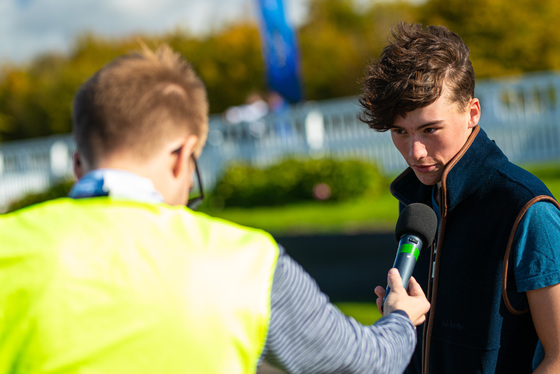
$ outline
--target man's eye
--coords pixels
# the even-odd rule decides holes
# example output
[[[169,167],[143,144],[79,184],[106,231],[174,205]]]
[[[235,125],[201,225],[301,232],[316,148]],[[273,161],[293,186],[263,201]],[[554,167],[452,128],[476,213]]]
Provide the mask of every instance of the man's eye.
[[[434,128],[427,128],[426,130],[425,128],[425,133],[432,133],[436,131],[436,129]]]
[[[392,131],[391,132],[395,134],[402,135],[400,134],[405,134],[405,131],[402,129],[394,128],[390,130]]]

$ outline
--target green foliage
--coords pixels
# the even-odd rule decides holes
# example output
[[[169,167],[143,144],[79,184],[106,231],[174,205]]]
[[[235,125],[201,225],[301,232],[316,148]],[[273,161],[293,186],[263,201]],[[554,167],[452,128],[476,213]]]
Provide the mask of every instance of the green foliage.
[[[45,136],[56,134],[65,134],[71,132],[71,105],[75,91],[91,75],[102,66],[116,57],[139,47],[136,41],[128,38],[117,43],[90,35],[84,35],[78,39],[72,53],[68,56],[53,54],[40,55],[28,64],[20,67],[4,67],[0,76],[0,141]],[[131,47],[136,44],[136,48]]]
[[[387,183],[374,165],[366,162],[353,160],[315,159],[300,160],[296,159],[287,159],[279,163],[263,169],[253,167],[239,163],[231,165],[217,183],[213,192],[209,197],[209,206],[213,208],[226,207],[236,207],[274,206],[306,201],[320,200],[331,201],[344,201],[365,196],[377,196]]]
[[[116,57],[140,49],[139,39],[152,49],[165,42],[188,59],[204,81],[207,87],[211,113],[220,113],[230,106],[242,104],[251,92],[266,94],[265,69],[261,51],[261,42],[255,16],[253,22],[243,21],[227,25],[204,35],[192,36],[188,31],[180,29],[161,35],[138,35],[117,39],[110,39],[90,34],[81,35],[76,40],[71,52],[67,55],[53,54],[42,55],[22,66],[2,66],[0,74],[0,142],[70,132],[71,128],[71,104],[76,88],[97,70]],[[410,19],[414,7],[401,3],[397,6],[373,3],[368,6],[358,6],[358,0],[314,0],[306,23],[298,30],[302,60],[302,73],[306,99],[315,100],[359,94],[358,79],[362,76],[363,68],[372,55],[377,55],[386,37],[385,24],[390,20]]]
[[[51,186],[50,188],[44,191],[33,193],[27,194],[22,198],[18,200],[11,203],[8,207],[7,212],[14,211],[31,205],[58,198],[67,196],[74,182],[73,180],[65,180]]]
[[[275,235],[284,235],[318,233],[343,233],[385,231],[393,231],[398,215],[398,201],[389,193],[388,181],[382,181],[381,186],[381,193],[377,194],[373,190],[370,195],[344,201],[332,202],[315,200],[296,203],[273,206],[241,207],[230,207],[223,209],[210,205],[211,195],[202,205],[199,210],[216,217],[222,218],[243,225],[263,229]],[[551,164],[524,165],[524,167],[542,179],[556,197],[560,197],[560,168],[556,162]],[[25,197],[11,205],[10,211],[51,199],[66,196],[73,182],[69,181],[52,187],[50,191]]]
[[[223,209],[212,209],[207,206],[201,206],[199,210],[212,216],[224,219],[245,226],[259,228],[276,235],[289,235],[331,233],[347,233],[393,231],[398,217],[398,204],[396,199],[387,190],[379,196],[361,198],[340,202],[311,201],[275,206],[266,206],[245,208],[239,207],[234,207]]]
[[[306,100],[319,100],[359,94],[361,78],[368,62],[379,55],[386,41],[390,28],[400,21],[428,24],[443,24],[459,34],[471,48],[471,58],[478,78],[537,71],[560,69],[560,31],[556,26],[556,20],[560,18],[560,2],[553,0],[519,0],[513,4],[506,0],[443,0],[407,1],[310,0],[306,21],[296,30],[300,48],[303,85]],[[0,141],[4,141],[71,132],[71,102],[77,87],[97,70],[117,56],[140,49],[139,39],[152,48],[165,42],[188,59],[207,85],[211,113],[220,113],[230,106],[242,104],[251,92],[266,93],[265,72],[258,29],[256,21],[243,20],[212,31],[205,35],[193,35],[181,28],[161,35],[135,35],[114,40],[87,33],[78,37],[70,53],[66,55],[52,53],[40,56],[21,66],[5,65],[0,67]]]
[[[228,26],[209,35],[198,38],[191,37],[183,31],[178,30],[160,38],[160,42],[166,43],[187,58],[205,83],[207,88],[211,113],[221,113],[230,106],[242,104],[251,92],[266,93],[266,86],[259,31],[255,23],[241,22]]]
[[[560,51],[557,47],[560,42],[560,33],[556,24],[560,16],[560,2],[553,0],[519,0],[514,3],[506,0],[474,0],[466,2],[461,0],[428,0],[421,9],[420,20],[425,24],[442,24],[459,34],[471,49],[471,60],[478,77],[488,77],[515,74],[526,72],[560,69]]]
[[[415,6],[405,1],[381,2],[359,2],[355,0],[311,0],[307,21],[298,31],[302,60],[302,75],[307,99],[316,100],[355,95],[360,93],[361,88],[359,82],[363,76],[366,64],[374,57],[379,56],[382,48],[385,44],[390,27],[399,21],[411,22],[417,17],[413,15],[418,13]]]
[[[556,180],[560,181],[560,164],[557,162],[548,162],[550,163],[545,163],[531,164],[519,165],[528,170],[537,177],[542,180],[546,182],[552,180]]]

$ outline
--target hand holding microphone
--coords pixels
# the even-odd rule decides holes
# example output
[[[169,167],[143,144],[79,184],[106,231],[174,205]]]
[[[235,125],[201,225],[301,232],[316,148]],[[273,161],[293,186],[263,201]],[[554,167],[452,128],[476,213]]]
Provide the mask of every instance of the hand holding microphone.
[[[377,302],[379,308],[385,315],[396,309],[404,310],[415,324],[423,323],[424,315],[430,307],[421,288],[415,279],[411,277],[421,249],[430,245],[434,239],[437,228],[437,219],[433,210],[425,204],[415,203],[407,206],[401,213],[397,222],[395,233],[399,244],[393,268],[389,271],[387,288],[385,292],[381,287],[377,287],[375,292],[379,298]],[[405,293],[408,287],[409,294]]]
[[[374,290],[378,297],[376,301],[378,308],[386,315],[396,310],[401,310],[407,313],[413,324],[417,326],[424,322],[426,313],[429,311],[430,305],[421,287],[413,277],[409,278],[408,291],[402,286],[402,279],[397,269],[392,267],[388,274],[388,285],[392,290],[385,301],[384,297],[386,293],[384,288],[379,286]],[[385,302],[384,307],[381,303]]]

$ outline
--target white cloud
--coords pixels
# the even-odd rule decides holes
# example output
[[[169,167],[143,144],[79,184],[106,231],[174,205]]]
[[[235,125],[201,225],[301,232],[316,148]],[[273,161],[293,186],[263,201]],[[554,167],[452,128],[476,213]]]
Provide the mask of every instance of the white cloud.
[[[241,18],[256,17],[254,0],[77,0],[0,0],[0,61],[24,62],[39,54],[48,51],[57,51],[66,52],[75,40],[76,36],[86,31],[91,31],[104,36],[123,36],[137,32],[162,33],[179,27],[198,33],[218,28],[225,22]],[[303,19],[306,1],[284,0],[289,20],[297,23]]]

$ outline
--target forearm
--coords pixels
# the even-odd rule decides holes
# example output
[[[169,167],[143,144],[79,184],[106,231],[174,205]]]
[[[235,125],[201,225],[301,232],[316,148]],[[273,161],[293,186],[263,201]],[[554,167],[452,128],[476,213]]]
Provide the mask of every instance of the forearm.
[[[406,314],[394,313],[381,319],[374,326],[363,326],[342,314],[336,307],[329,303],[328,299],[319,289],[315,282],[290,257],[282,254],[273,280],[271,305],[272,310],[269,334],[264,354],[268,361],[279,366],[290,373],[333,373],[337,372],[356,373],[382,372],[387,373],[401,373],[406,368],[416,342],[416,334],[412,325]]]
[[[539,365],[534,372],[534,374],[555,374],[560,373],[560,357],[549,357],[545,356],[544,360]]]

